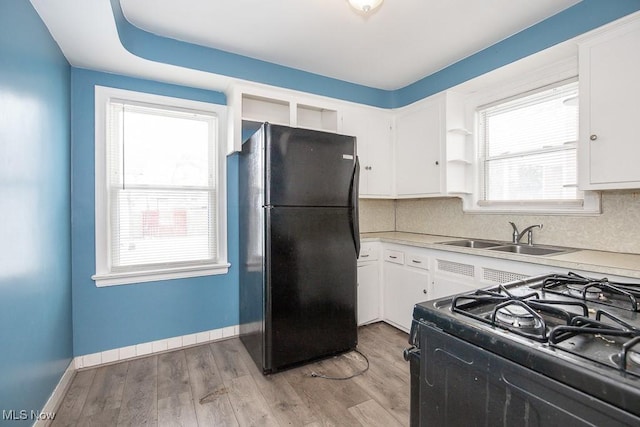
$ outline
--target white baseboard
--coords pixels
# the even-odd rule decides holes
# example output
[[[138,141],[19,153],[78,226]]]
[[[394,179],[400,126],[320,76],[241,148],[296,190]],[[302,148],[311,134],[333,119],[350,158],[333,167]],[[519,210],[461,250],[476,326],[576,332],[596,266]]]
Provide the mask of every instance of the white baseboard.
[[[57,410],[68,389],[75,375],[75,371],[74,361],[72,360],[63,374],[60,380],[42,409],[38,418],[33,425],[35,427],[43,427],[49,425]]]
[[[134,345],[76,357],[72,360],[40,413],[43,416],[35,420],[34,427],[44,427],[50,424],[50,417],[55,415],[75,375],[76,370],[103,365],[163,352],[230,338],[239,335],[239,325],[222,328],[150,342],[142,343]]]
[[[138,344],[75,357],[73,361],[75,369],[81,369],[103,365],[163,352],[229,338],[239,335],[239,325],[222,328],[155,341]]]

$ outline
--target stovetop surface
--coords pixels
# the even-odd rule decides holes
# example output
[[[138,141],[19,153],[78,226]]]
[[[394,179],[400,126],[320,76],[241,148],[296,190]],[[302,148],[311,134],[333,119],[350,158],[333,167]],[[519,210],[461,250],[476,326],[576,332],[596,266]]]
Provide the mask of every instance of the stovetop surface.
[[[605,280],[586,278],[570,273],[566,275],[550,275],[538,276],[460,295],[419,303],[414,310],[414,318],[511,360],[591,394],[614,400],[623,406],[640,402],[640,313],[636,299],[640,300],[640,284],[623,284],[622,295],[608,288],[612,284]],[[640,408],[631,408],[634,413],[640,414]],[[567,288],[565,281],[578,290]]]

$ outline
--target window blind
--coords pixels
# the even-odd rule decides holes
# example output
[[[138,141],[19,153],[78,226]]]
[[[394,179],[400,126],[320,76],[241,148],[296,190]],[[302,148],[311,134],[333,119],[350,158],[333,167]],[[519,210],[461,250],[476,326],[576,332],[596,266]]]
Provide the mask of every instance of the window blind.
[[[112,101],[108,108],[107,167],[108,175],[110,261],[112,272],[127,271],[143,268],[159,268],[214,263],[218,256],[216,229],[217,214],[216,197],[215,145],[218,126],[216,116],[209,114]]]
[[[574,201],[582,198],[582,193],[577,190],[576,150],[578,135],[578,81],[562,83],[487,106],[479,108],[480,148],[483,179],[483,198],[484,202],[527,201]]]

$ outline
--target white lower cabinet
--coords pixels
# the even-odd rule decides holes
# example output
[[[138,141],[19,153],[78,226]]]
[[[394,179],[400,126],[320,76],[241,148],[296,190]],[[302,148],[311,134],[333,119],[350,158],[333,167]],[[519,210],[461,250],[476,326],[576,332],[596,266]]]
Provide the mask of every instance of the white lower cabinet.
[[[382,277],[382,282],[375,282],[381,289],[382,298],[379,302],[380,310],[376,317],[406,332],[410,332],[414,305],[421,302],[470,292],[482,288],[492,288],[498,285],[539,275],[554,273],[566,274],[569,270],[588,277],[600,278],[606,276],[610,279],[624,282],[638,280],[623,277],[553,266],[543,263],[518,261],[479,255],[474,255],[432,248],[424,248],[394,243],[378,243],[383,256],[376,263],[382,270],[382,276],[376,275],[380,270],[358,271],[362,281],[367,277],[371,277],[370,281]],[[378,260],[377,253],[366,258]],[[361,316],[371,318],[373,314],[365,316],[364,311]]]
[[[457,253],[429,248],[419,248],[408,245],[392,244],[382,244],[382,299],[380,303],[382,310],[382,320],[407,332],[410,331],[414,305],[419,302],[471,292],[481,287],[494,286],[499,283],[541,273],[549,268],[540,265],[519,263],[505,260]],[[366,273],[362,271],[361,276],[366,278]],[[510,272],[519,270],[520,274]]]
[[[361,249],[360,255],[357,265],[357,319],[358,325],[369,323],[380,319],[380,266],[379,259],[380,243],[363,243]]]
[[[476,266],[473,264],[448,260],[443,257],[437,257],[434,262],[434,277],[429,292],[429,299],[434,299],[454,295],[460,293],[473,291],[478,287],[476,283],[475,276]]]
[[[378,319],[379,315],[379,266],[377,262],[367,262],[363,263],[358,263],[358,308],[357,319],[358,325],[369,323]]]
[[[471,292],[477,289],[473,280],[448,277],[449,276],[435,275],[429,290],[429,299],[434,299],[441,298],[467,292]]]
[[[383,270],[383,292],[384,320],[401,329],[408,332],[411,326],[413,306],[417,303],[428,299],[428,289],[430,282],[430,272],[424,268],[429,265],[424,257],[408,255],[401,251],[385,249],[384,253]]]

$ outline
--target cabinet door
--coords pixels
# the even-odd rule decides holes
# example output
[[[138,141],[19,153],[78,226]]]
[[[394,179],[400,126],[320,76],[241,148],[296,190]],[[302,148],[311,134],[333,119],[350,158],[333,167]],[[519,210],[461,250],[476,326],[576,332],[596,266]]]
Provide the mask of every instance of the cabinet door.
[[[344,110],[342,131],[344,134],[356,136],[357,140],[357,150],[361,166],[360,173],[360,196],[387,197],[392,195],[393,186],[392,163],[391,114],[386,112],[373,109],[350,108]]]
[[[358,264],[358,325],[360,325],[371,322],[379,318],[379,265],[376,261],[369,263],[362,263]]]
[[[416,195],[440,193],[442,181],[441,176],[442,111],[442,103],[435,100],[424,105],[420,108],[398,114],[396,118],[396,188],[398,196],[412,196]]]
[[[429,273],[426,271],[388,262],[384,262],[384,319],[407,332],[410,330],[413,313],[413,307],[416,303],[427,300],[427,290],[429,283]]]
[[[473,279],[474,278],[466,278],[468,279],[450,277],[443,275],[434,274],[433,282],[430,285],[428,294],[430,299],[435,299],[473,291],[477,288]]]
[[[581,186],[590,189],[635,188],[640,185],[640,169],[637,162],[640,157],[640,142],[637,132],[637,122],[640,115],[640,84],[638,78],[640,74],[640,24],[636,23],[629,27],[625,27],[598,40],[581,47],[580,56],[580,107],[585,119],[581,127],[581,146],[588,151],[588,159],[580,158],[588,163],[589,175],[581,177]]]

